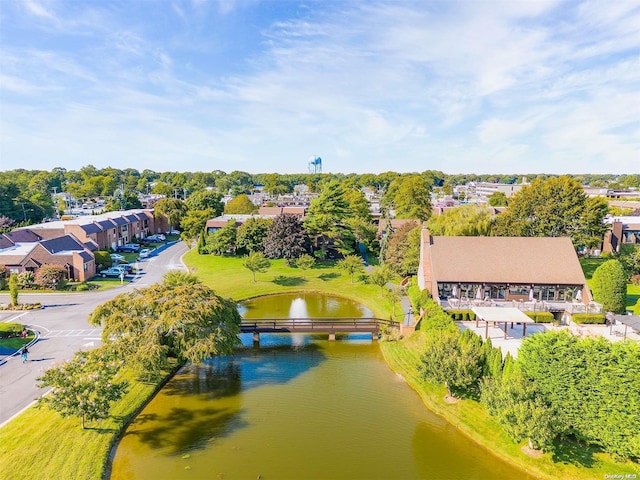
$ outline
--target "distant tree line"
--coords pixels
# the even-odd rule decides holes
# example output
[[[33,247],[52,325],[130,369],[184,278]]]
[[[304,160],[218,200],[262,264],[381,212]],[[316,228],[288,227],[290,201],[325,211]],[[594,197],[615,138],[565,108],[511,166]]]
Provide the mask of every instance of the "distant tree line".
[[[194,193],[212,188],[223,195],[230,194],[235,197],[243,193],[251,193],[256,185],[263,185],[264,190],[271,195],[290,194],[296,185],[304,185],[312,192],[320,192],[326,183],[336,181],[358,188],[369,188],[379,193],[389,192],[385,200],[387,207],[393,203],[401,215],[418,218],[424,205],[410,203],[414,191],[437,188],[444,192],[450,192],[453,186],[474,182],[491,182],[514,183],[521,181],[524,176],[529,180],[555,178],[551,175],[536,174],[516,175],[501,175],[485,174],[449,175],[433,170],[402,174],[390,171],[378,174],[284,174],[270,173],[252,174],[240,171],[225,172],[220,170],[208,172],[157,172],[147,169],[140,171],[132,168],[118,169],[109,167],[101,169],[88,165],[78,170],[68,170],[59,166],[50,171],[18,169],[0,172],[0,216],[22,223],[35,223],[52,216],[57,211],[64,210],[64,201],[54,202],[51,194],[64,192],[81,201],[99,198],[108,199],[107,209],[137,208],[137,194],[151,193],[184,200]],[[581,184],[619,188],[640,187],[640,175],[575,175],[574,179]],[[402,177],[412,177],[412,182],[393,182]],[[394,202],[388,200],[395,197]]]

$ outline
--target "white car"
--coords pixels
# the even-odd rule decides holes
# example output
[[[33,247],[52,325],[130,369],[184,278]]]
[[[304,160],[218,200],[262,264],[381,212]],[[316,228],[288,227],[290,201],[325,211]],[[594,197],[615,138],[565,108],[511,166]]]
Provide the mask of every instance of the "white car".
[[[151,250],[146,248],[142,249],[141,249],[139,253],[139,258],[147,258],[150,256],[151,252]]]
[[[110,254],[110,255],[112,262],[122,262],[125,260],[124,256],[119,254],[113,253],[114,254]]]

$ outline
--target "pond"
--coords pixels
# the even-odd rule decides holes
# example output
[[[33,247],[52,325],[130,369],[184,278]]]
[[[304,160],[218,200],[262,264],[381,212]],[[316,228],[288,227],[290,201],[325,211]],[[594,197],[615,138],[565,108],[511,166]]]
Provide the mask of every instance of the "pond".
[[[156,396],[124,433],[113,462],[112,479],[356,479],[462,479],[531,478],[501,461],[426,408],[416,393],[388,368],[376,343],[367,335],[346,335],[331,343],[324,336],[263,334],[259,348],[252,347],[251,335],[243,335],[244,346],[232,357],[218,358],[182,369]],[[371,312],[356,303],[322,295],[262,297],[246,303],[241,310],[245,316],[327,316],[328,311],[340,313],[335,316],[368,316]]]

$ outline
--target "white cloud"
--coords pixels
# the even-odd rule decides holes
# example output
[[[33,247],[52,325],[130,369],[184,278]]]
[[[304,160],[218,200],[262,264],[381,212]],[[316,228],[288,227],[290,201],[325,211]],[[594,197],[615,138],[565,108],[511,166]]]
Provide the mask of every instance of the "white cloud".
[[[112,164],[145,161],[140,168],[226,169],[305,171],[308,156],[322,155],[326,171],[418,171],[430,168],[453,172],[592,171],[638,171],[640,102],[636,92],[640,79],[640,10],[631,2],[617,2],[609,11],[604,3],[526,2],[397,2],[313,3],[300,10],[281,8],[290,14],[260,22],[255,13],[270,10],[252,2],[223,1],[212,4],[195,1],[156,4],[151,12],[158,23],[150,22],[132,4],[92,4],[73,11],[58,5],[60,43],[43,40],[55,37],[51,31],[24,47],[10,41],[3,48],[0,106],[12,120],[10,140],[0,140],[2,156],[38,159],[48,167],[52,152],[71,162]],[[27,7],[32,14],[53,21],[53,11],[31,1]],[[246,33],[262,32],[259,43],[248,45]],[[34,127],[38,129],[37,141],[29,142]],[[36,37],[37,27],[24,27]]]

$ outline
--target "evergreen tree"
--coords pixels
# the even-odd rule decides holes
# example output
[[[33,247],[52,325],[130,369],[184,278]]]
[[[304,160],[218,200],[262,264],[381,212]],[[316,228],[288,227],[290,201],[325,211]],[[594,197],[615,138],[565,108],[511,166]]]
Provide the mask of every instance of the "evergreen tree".
[[[622,314],[626,312],[627,285],[626,281],[627,277],[626,271],[620,261],[613,259],[605,262],[598,267],[594,272],[592,278],[592,288],[595,301],[602,304],[604,311]]]
[[[315,247],[320,248],[324,245],[333,243],[342,255],[347,255],[355,251],[355,236],[349,225],[348,219],[351,214],[350,206],[347,200],[347,193],[339,181],[330,181],[324,187],[318,197],[312,201],[305,218],[304,225],[310,236],[315,239]]]

